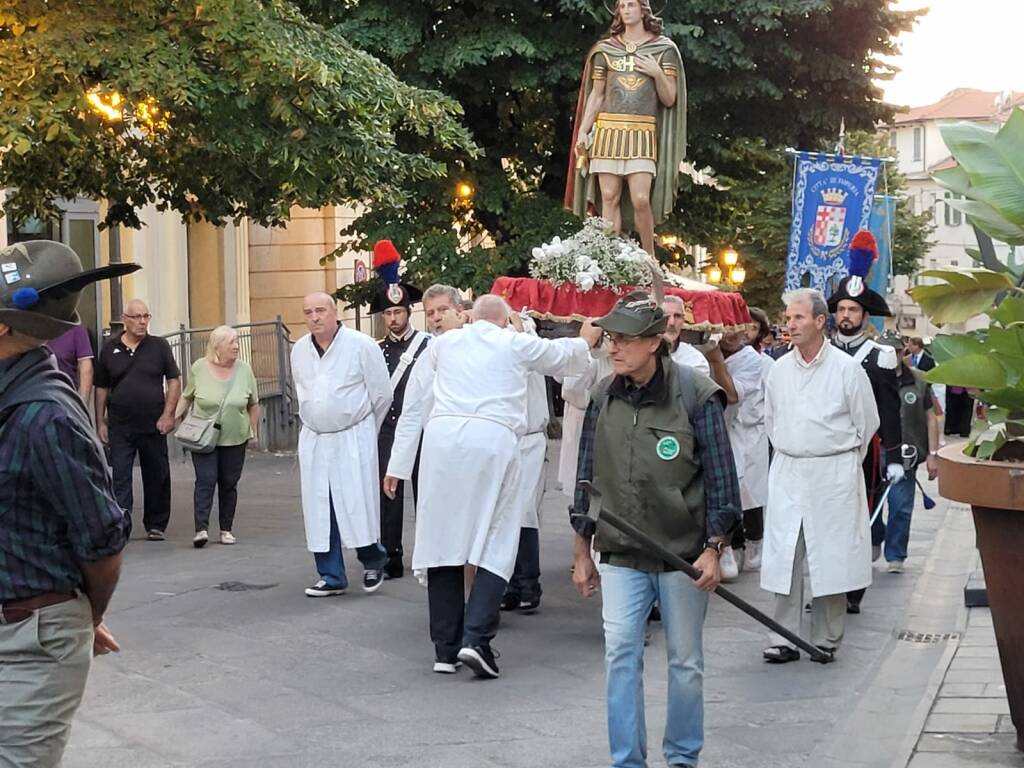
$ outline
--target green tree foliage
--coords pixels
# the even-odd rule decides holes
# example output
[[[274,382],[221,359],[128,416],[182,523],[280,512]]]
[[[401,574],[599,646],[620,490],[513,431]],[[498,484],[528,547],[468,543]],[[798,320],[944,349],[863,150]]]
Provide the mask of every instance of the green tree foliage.
[[[85,197],[110,200],[107,222],[139,226],[138,208],[149,203],[213,222],[244,215],[266,225],[284,222],[292,205],[316,206],[353,200],[392,205],[408,201],[420,185],[446,173],[443,163],[427,154],[446,152],[471,159],[476,150],[460,121],[461,107],[454,99],[396,78],[386,65],[349,43],[336,29],[325,29],[285,0],[204,0],[200,3],[151,0],[0,0],[0,152],[0,187],[14,188],[4,210],[16,218],[52,215],[56,198]],[[106,117],[87,100],[91,92],[107,107]]]
[[[345,4],[307,0],[297,3],[313,19],[336,28],[347,40],[381,58],[402,78],[415,85],[440,90],[461,102],[473,138],[484,151],[477,159],[443,149],[430,155],[448,166],[448,177],[418,181],[413,196],[388,208],[377,206],[345,232],[362,249],[380,237],[391,237],[411,262],[412,275],[423,283],[442,278],[465,287],[486,289],[496,274],[524,274],[531,247],[576,225],[561,208],[579,81],[587,50],[607,29],[611,17],[599,0],[354,0]],[[696,167],[710,166],[733,183],[731,193],[684,185],[674,219],[661,228],[691,242],[724,244],[738,231],[764,232],[764,258],[750,265],[752,281],[778,279],[785,252],[773,234],[789,224],[787,161],[780,151],[787,146],[815,148],[836,137],[841,123],[866,130],[892,117],[873,81],[890,73],[878,57],[895,53],[893,38],[911,25],[915,14],[891,10],[889,0],[738,0],[728,3],[705,0],[673,0],[665,8],[666,33],[679,45],[684,58],[689,96],[689,157]],[[455,201],[455,185],[465,179],[477,190],[470,206]],[[463,225],[456,231],[451,227],[453,205]],[[455,251],[474,244],[464,259]],[[784,178],[775,188],[764,182]]]

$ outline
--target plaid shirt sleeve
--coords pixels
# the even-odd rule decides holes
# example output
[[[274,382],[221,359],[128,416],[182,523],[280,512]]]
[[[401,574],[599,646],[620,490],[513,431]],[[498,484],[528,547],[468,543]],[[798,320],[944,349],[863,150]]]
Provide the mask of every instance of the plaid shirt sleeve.
[[[580,487],[579,482],[593,480],[593,460],[595,436],[600,407],[597,401],[592,400],[585,413],[580,439],[577,466],[577,483],[573,497],[574,501],[570,511],[570,521],[573,528],[581,537],[588,538],[594,535],[596,528],[596,523],[586,516],[590,508],[590,497],[588,491]]]
[[[742,515],[740,493],[735,463],[724,417],[724,410],[718,397],[708,399],[691,420],[704,473],[706,508],[706,528],[708,538],[726,536],[739,524]]]
[[[64,523],[62,529],[78,562],[92,562],[118,553],[126,546],[128,533],[127,518],[114,499],[107,469],[90,436],[83,434],[79,426],[53,406],[47,405],[50,415],[30,437],[30,462],[35,488],[43,505]]]

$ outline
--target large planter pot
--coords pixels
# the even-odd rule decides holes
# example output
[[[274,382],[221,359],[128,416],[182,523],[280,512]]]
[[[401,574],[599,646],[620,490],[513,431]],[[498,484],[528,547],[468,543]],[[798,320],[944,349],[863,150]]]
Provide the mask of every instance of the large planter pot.
[[[978,460],[962,455],[963,444],[953,444],[939,451],[939,492],[943,497],[971,505],[1003,675],[1007,691],[1012,721],[1017,731],[1017,748],[1024,750],[1024,646],[1024,464]]]

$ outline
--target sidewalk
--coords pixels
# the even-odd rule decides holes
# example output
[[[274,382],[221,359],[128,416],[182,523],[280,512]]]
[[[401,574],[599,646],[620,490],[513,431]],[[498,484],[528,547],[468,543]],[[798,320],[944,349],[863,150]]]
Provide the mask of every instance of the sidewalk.
[[[316,578],[304,541],[295,458],[253,454],[242,479],[234,548],[212,543],[201,551],[191,548],[191,465],[172,465],[174,509],[167,543],[132,541],[108,621],[124,651],[96,661],[65,760],[64,768],[300,768],[333,764],[363,768],[413,765],[441,768],[581,768],[607,766],[600,602],[579,599],[568,580],[572,541],[562,494],[546,493],[542,537],[543,603],[537,615],[504,614],[497,640],[503,678],[492,682],[434,675],[427,631],[425,590],[411,578],[387,582],[379,593],[368,597],[357,588],[338,598],[310,600],[301,591]],[[706,622],[706,746],[700,765],[716,768],[890,767],[899,753],[916,768],[946,768],[930,761],[938,734],[916,735],[925,724],[921,711],[952,642],[928,643],[900,639],[900,632],[956,634],[963,609],[959,593],[976,557],[970,516],[942,501],[931,511],[916,509],[907,572],[897,576],[878,568],[861,615],[851,618],[838,661],[825,667],[805,661],[779,667],[762,662],[766,631],[725,602],[713,597]],[[664,641],[657,630],[645,659],[649,763],[659,767],[666,692]],[[744,573],[732,588],[765,611],[770,604],[754,573]],[[951,687],[935,706],[944,708],[970,695]],[[948,674],[960,675],[974,663],[966,654]],[[960,643],[964,651],[982,628],[973,625]],[[407,552],[411,552],[412,520],[406,527]],[[992,678],[996,671],[973,670]]]
[[[967,768],[971,766],[1024,766],[1024,755],[1016,749],[1016,732],[1011,722],[990,613],[987,608],[973,608],[968,611],[967,626],[947,667],[941,669],[942,681],[916,745],[908,768]]]

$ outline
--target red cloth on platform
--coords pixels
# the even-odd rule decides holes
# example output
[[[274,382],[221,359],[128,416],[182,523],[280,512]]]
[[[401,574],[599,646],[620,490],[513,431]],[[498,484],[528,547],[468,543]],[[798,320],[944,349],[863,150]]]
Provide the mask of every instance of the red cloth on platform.
[[[572,283],[555,284],[548,281],[529,278],[499,277],[494,282],[490,293],[502,296],[516,312],[525,307],[533,314],[541,318],[559,321],[581,320],[602,316],[610,312],[618,298],[636,289],[625,287],[615,291],[600,286],[588,291],[581,291]],[[685,302],[687,326],[695,330],[726,331],[739,328],[752,322],[747,306],[740,293],[716,291],[692,291],[664,285],[665,294],[679,296]]]

